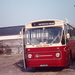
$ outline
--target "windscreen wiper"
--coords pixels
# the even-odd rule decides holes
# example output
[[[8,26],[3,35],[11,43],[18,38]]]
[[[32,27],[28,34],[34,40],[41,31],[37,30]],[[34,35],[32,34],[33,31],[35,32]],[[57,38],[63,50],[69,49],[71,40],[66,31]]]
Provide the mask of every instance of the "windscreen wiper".
[[[59,38],[59,33],[53,40],[50,44],[54,44],[53,43],[57,38],[58,36]]]

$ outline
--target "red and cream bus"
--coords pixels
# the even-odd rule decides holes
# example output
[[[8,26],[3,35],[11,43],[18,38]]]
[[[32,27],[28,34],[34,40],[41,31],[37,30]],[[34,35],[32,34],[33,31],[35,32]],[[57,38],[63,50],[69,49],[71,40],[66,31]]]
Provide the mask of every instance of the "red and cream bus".
[[[74,25],[72,25],[67,22],[60,20],[54,20],[50,19],[52,20],[42,20],[31,22],[26,24],[24,29],[23,30],[23,42],[24,46],[23,44],[24,54],[24,67],[28,68],[31,67],[65,67],[69,65],[70,64],[70,60],[75,57],[75,29]],[[24,39],[25,37],[25,41]]]

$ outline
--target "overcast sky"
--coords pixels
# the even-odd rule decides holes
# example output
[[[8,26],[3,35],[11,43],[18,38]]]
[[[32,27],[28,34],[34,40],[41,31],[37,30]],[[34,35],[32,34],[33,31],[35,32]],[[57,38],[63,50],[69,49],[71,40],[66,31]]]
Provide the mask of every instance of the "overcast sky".
[[[48,19],[54,19],[65,20],[65,18],[66,18],[75,25],[75,9],[74,4],[75,6],[75,0],[0,0],[0,27],[6,27],[11,26],[24,25],[29,22],[37,20]]]

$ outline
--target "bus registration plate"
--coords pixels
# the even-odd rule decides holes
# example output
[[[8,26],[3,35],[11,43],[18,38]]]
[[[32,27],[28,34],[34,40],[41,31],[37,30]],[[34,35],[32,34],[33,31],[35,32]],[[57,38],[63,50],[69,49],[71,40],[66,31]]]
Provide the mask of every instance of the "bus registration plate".
[[[49,65],[45,64],[44,65],[40,65],[40,67],[45,67]]]

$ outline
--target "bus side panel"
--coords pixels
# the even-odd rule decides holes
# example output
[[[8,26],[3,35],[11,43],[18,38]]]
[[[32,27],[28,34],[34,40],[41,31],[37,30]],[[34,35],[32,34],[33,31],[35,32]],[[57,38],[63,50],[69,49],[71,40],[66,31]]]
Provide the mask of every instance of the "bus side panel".
[[[75,58],[75,40],[69,40],[69,43],[70,49],[72,53],[72,58]]]

